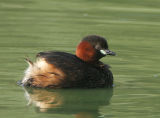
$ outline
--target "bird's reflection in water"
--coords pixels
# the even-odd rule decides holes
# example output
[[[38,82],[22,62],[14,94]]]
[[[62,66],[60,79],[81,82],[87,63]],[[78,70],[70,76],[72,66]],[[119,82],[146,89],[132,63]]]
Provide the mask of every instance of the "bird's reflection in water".
[[[33,105],[36,107],[37,111],[42,112],[52,113],[61,114],[74,114],[75,116],[75,118],[95,118],[101,115],[99,112],[99,107],[108,105],[112,96],[113,92],[113,89],[67,89],[55,90],[37,89],[29,88],[25,88],[25,94],[26,98],[28,101],[28,105]]]

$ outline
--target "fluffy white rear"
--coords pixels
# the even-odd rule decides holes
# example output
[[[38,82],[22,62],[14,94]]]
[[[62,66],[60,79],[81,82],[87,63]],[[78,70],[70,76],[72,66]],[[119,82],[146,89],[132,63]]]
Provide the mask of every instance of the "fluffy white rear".
[[[37,60],[35,63],[33,63],[28,59],[26,59],[26,60],[29,65],[29,67],[25,70],[25,74],[23,80],[22,79],[22,84],[24,84],[31,78],[32,78],[37,75],[41,73],[42,73],[46,72],[48,67],[49,67],[49,64],[47,63],[46,62],[43,58],[40,58],[38,59]]]

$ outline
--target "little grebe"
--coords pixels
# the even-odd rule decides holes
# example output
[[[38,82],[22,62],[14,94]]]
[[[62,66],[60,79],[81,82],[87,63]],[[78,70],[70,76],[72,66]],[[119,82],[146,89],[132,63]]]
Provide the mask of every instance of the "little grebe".
[[[115,55],[115,53],[109,50],[108,47],[107,41],[102,37],[95,35],[89,35],[91,36],[84,37],[77,47],[76,51],[76,55],[70,54],[71,53],[53,51],[47,52],[41,52],[37,54],[37,59],[35,63],[34,63],[28,59],[25,60],[28,62],[29,66],[25,72],[25,76],[21,82],[23,86],[27,86],[43,88],[72,88],[74,87],[81,88],[112,87],[113,83],[113,77],[112,73],[109,69],[108,65],[102,63],[99,59],[107,55]]]

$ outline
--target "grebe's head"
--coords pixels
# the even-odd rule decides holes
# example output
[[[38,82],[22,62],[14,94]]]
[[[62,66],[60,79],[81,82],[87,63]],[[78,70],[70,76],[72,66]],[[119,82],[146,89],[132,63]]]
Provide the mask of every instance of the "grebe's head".
[[[97,61],[101,58],[107,55],[111,55],[114,56],[115,54],[114,52],[110,51],[108,47],[107,40],[104,38],[100,36],[94,35],[90,35],[85,37],[84,37],[77,47],[76,52],[76,56],[82,60],[88,62],[93,62]]]

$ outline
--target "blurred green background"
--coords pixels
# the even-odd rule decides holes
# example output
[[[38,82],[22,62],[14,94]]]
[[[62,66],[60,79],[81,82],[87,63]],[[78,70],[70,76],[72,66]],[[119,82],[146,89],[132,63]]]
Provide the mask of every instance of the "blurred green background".
[[[79,118],[73,113],[69,114],[53,113],[39,113],[35,110],[35,106],[26,106],[27,102],[25,99],[22,87],[15,85],[17,81],[23,78],[23,73],[27,65],[24,61],[24,57],[28,57],[32,60],[35,60],[35,54],[41,51],[56,50],[74,53],[77,45],[84,36],[94,34],[107,38],[110,49],[117,53],[117,57],[107,57],[102,59],[103,62],[109,64],[114,75],[114,80],[115,86],[113,89],[113,97],[109,100],[110,104],[99,106],[98,109],[99,117],[110,118],[110,117],[119,118],[159,118],[160,116],[160,88],[159,84],[160,80],[160,52],[159,54],[160,46],[160,0],[0,0],[0,94],[0,113],[1,117],[12,118],[22,117],[26,118],[37,117],[44,117],[48,118],[52,117],[61,118]],[[98,116],[91,112],[93,118]],[[97,99],[102,96],[96,95]],[[80,93],[85,90],[80,90]],[[91,92],[87,90],[89,94]],[[81,105],[77,107],[83,107]]]

